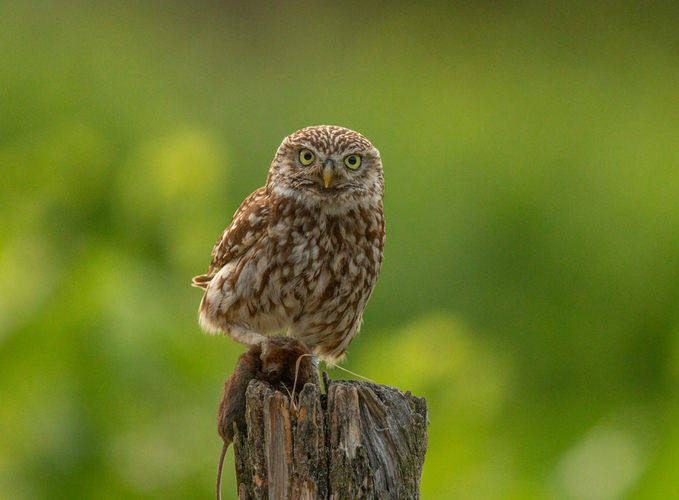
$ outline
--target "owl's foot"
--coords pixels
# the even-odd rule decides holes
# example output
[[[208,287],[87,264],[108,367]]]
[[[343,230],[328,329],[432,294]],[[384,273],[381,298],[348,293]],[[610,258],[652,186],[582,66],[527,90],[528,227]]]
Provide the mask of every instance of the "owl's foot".
[[[325,392],[324,387],[321,382],[321,377],[319,372],[320,360],[317,356],[312,356],[311,361],[313,368],[313,383],[318,387],[321,392],[321,394]]]
[[[229,327],[228,329],[224,329],[224,333],[230,338],[236,342],[250,346],[259,344],[263,344],[267,339],[267,337],[258,333],[250,331],[244,328],[240,327]]]

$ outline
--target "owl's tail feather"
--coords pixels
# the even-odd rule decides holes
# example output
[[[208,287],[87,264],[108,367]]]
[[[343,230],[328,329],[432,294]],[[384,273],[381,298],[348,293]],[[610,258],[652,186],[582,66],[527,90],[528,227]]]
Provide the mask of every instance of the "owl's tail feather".
[[[215,275],[211,275],[205,274],[207,275],[202,275],[194,277],[192,280],[192,286],[199,288],[206,289],[214,276]]]

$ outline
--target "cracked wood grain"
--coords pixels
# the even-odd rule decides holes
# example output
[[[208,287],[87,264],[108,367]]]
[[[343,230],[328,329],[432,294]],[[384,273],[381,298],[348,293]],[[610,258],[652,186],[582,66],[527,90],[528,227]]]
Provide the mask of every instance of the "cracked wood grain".
[[[327,394],[321,394],[318,386],[307,383],[296,399],[296,405],[291,405],[289,395],[274,391],[266,382],[253,380],[247,388],[246,432],[235,431],[234,444],[239,500],[289,500],[420,499],[420,482],[427,446],[428,417],[426,400],[393,387],[358,381],[326,381]]]

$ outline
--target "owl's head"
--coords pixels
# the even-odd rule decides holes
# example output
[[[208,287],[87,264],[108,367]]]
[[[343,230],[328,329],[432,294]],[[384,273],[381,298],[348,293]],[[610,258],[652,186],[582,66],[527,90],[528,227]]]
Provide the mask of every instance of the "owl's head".
[[[375,204],[382,198],[384,187],[382,164],[378,150],[361,134],[345,128],[334,126],[314,126],[302,129],[285,138],[278,150],[270,168],[267,184],[268,189],[280,196],[292,197],[307,205],[329,210],[345,208],[350,210],[357,204]]]

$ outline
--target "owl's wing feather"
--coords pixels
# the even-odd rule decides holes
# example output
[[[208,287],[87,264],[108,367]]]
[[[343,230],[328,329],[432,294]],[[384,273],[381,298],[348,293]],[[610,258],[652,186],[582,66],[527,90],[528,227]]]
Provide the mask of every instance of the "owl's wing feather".
[[[206,289],[214,276],[227,263],[243,254],[257,241],[261,238],[266,231],[268,224],[269,209],[266,188],[262,187],[246,198],[234,215],[232,222],[224,231],[212,250],[213,258],[207,273],[193,278],[193,286]]]

